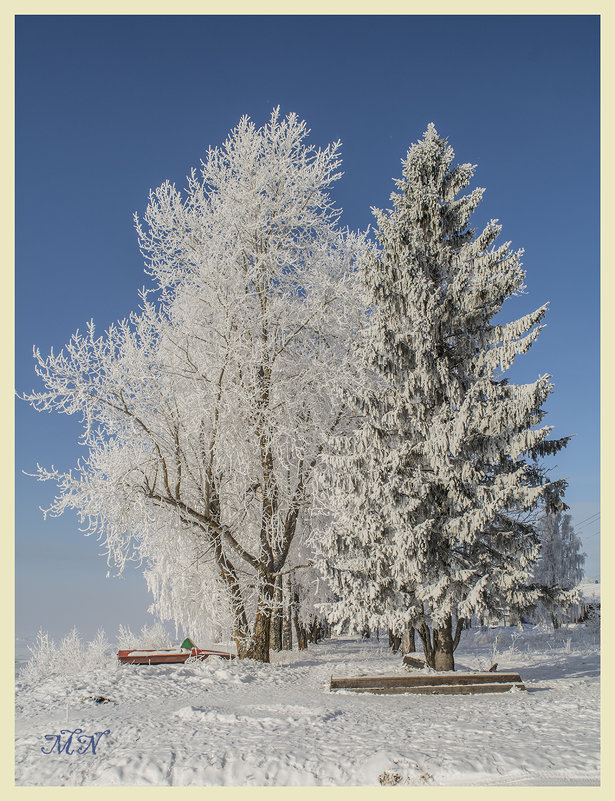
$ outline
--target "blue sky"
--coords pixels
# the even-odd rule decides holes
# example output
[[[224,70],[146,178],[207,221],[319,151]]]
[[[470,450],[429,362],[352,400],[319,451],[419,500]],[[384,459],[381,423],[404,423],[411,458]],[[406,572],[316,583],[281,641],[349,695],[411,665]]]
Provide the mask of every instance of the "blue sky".
[[[17,16],[16,27],[16,387],[19,392],[36,387],[31,346],[58,349],[92,317],[100,331],[137,307],[137,292],[146,280],[131,217],[146,208],[148,191],[168,178],[180,188],[209,145],[218,145],[244,113],[262,125],[275,105],[306,120],[316,146],[341,138],[344,175],[333,191],[347,226],[365,229],[372,220],[370,206],[386,207],[403,155],[432,120],[461,160],[477,164],[475,183],[488,189],[474,219],[477,228],[494,216],[503,224],[502,239],[525,251],[527,295],[510,301],[503,314],[511,319],[550,301],[546,330],[510,375],[514,381],[530,381],[544,373],[552,374],[556,389],[546,407],[555,436],[577,434],[554,462],[554,476],[569,477],[567,500],[588,556],[586,571],[591,578],[599,577],[599,256],[599,18],[591,16]],[[54,489],[22,474],[40,464],[68,469],[80,455],[78,420],[38,413],[19,400],[16,406],[16,631],[27,636],[41,627],[58,637],[74,625],[89,636],[100,627],[113,634],[120,622],[136,627],[154,620],[146,611],[150,599],[138,568],[130,570],[124,580],[108,579],[99,543],[81,536],[75,516],[44,521],[38,507],[48,504]]]

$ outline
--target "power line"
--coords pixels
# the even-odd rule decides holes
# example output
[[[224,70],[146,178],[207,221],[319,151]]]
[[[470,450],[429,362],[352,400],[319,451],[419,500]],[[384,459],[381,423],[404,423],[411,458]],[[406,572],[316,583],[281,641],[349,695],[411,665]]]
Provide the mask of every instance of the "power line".
[[[600,516],[600,512],[598,512],[593,514],[576,525],[580,526],[587,522],[593,518]]]
[[[582,528],[587,527],[597,522],[600,517],[600,513],[597,513],[586,519],[578,524],[574,525],[574,529],[578,532]]]

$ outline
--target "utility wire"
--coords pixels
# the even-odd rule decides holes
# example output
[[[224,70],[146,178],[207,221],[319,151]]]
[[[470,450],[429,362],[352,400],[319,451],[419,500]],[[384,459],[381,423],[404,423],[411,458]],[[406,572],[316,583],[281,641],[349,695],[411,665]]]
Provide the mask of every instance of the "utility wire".
[[[595,523],[600,517],[600,513],[597,513],[586,519],[578,524],[574,525],[575,531],[579,531],[581,528],[586,527]]]
[[[581,521],[576,525],[582,525],[594,518],[600,516],[600,512],[598,512],[593,514],[585,519]]]

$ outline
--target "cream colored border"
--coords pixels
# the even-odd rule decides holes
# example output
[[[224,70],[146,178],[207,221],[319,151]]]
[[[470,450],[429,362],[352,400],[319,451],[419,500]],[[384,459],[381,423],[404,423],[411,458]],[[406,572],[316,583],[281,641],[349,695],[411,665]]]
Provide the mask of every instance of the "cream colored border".
[[[529,2],[522,0],[512,3],[474,2],[458,3],[442,0],[432,7],[426,2],[350,2],[346,0],[314,0],[307,2],[272,0],[259,3],[231,0],[222,4],[179,0],[174,5],[153,0],[137,0],[97,2],[5,2],[0,13],[1,26],[2,96],[5,114],[2,128],[4,191],[2,198],[2,231],[6,257],[3,279],[0,317],[3,391],[1,395],[4,451],[0,475],[5,543],[2,594],[4,617],[4,639],[8,653],[3,664],[3,720],[13,722],[14,674],[12,647],[14,640],[14,458],[14,425],[13,408],[14,386],[14,211],[13,207],[14,157],[14,15],[19,14],[316,14],[432,14],[516,14],[597,14],[601,15],[602,43],[602,222],[609,220],[613,207],[608,179],[613,177],[612,134],[613,59],[609,51],[614,46],[611,14],[605,2]],[[429,797],[430,801],[447,798],[463,801],[479,796],[506,796],[512,800],[518,794],[533,799],[535,795],[577,800],[613,792],[613,723],[607,711],[612,708],[613,691],[609,686],[614,655],[611,636],[603,637],[602,754],[602,779],[600,788],[580,787],[533,788],[529,787],[410,788],[217,788],[80,788],[14,788],[13,783],[14,757],[14,726],[3,726],[3,737],[1,786],[19,797],[56,797],[63,793],[100,799],[113,791],[114,796],[139,800],[168,793],[177,793],[205,799],[280,799],[290,794],[295,798],[338,798],[362,801],[382,792],[400,798]],[[611,345],[613,341],[610,302],[613,297],[613,281],[607,263],[611,250],[603,237],[602,310],[602,459],[602,498],[606,499],[615,474],[608,464],[609,446],[613,443],[612,392],[613,387]],[[611,596],[608,579],[612,565],[612,547],[608,537],[614,514],[602,503],[602,605],[610,622]]]

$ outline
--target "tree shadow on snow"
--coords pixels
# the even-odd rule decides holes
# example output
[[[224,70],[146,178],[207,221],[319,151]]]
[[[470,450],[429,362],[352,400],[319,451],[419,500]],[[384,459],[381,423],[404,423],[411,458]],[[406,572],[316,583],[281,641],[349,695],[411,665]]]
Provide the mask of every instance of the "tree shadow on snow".
[[[565,679],[599,678],[600,674],[599,656],[576,655],[566,655],[565,660],[554,662],[547,662],[530,667],[522,667],[520,671],[523,682]]]

